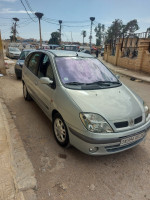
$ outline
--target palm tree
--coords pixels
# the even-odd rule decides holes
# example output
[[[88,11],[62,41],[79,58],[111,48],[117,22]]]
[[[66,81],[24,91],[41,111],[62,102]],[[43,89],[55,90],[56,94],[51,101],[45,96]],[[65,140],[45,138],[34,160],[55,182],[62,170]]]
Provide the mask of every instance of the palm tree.
[[[83,46],[84,44],[84,39],[86,36],[86,31],[84,29],[81,33],[81,34],[83,37]]]

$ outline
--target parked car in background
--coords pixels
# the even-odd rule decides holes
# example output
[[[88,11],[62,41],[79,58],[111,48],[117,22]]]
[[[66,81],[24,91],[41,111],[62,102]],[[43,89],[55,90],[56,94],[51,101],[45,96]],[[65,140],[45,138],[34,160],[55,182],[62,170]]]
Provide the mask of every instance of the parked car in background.
[[[42,49],[46,50],[50,49],[50,46],[45,44],[42,44]]]
[[[81,51],[81,52],[89,54],[91,54],[89,50],[84,49],[84,50]]]
[[[80,46],[79,48],[79,52],[81,52],[91,54],[90,51],[90,47],[88,46]]]
[[[50,49],[54,49],[53,50],[60,47],[59,45],[53,44],[49,44]]]
[[[25,100],[34,99],[52,122],[54,135],[59,144],[64,147],[70,144],[87,154],[94,155],[103,155],[117,153],[131,148],[139,144],[145,139],[147,131],[150,126],[150,116],[148,107],[139,96],[134,93],[122,83],[117,78],[105,65],[91,55],[80,52],[57,50],[41,51],[43,50],[31,52],[27,57],[23,69],[22,79],[23,83],[23,93]]]
[[[69,51],[74,51],[78,52],[79,48],[79,45],[64,45],[63,49]]]
[[[22,51],[19,58],[16,63],[15,65],[15,69],[14,67],[16,76],[17,79],[21,79],[22,77],[22,69],[25,59],[30,52],[34,50],[32,49],[26,49]]]
[[[10,58],[13,58],[18,59],[20,55],[21,51],[17,48],[15,47],[8,47],[8,49],[6,51],[6,56]]]

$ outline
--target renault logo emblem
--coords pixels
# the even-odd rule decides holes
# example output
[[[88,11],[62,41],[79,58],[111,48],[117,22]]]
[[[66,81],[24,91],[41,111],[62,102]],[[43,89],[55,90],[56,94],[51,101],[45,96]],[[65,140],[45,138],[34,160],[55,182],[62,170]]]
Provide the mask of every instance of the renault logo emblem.
[[[132,118],[129,122],[129,125],[132,126],[134,125],[134,120]]]

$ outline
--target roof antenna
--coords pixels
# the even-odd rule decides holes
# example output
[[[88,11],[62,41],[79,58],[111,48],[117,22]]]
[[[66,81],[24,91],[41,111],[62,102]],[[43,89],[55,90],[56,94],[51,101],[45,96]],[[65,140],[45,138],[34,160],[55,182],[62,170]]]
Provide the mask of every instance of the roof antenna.
[[[78,54],[76,53],[77,58],[78,56]]]

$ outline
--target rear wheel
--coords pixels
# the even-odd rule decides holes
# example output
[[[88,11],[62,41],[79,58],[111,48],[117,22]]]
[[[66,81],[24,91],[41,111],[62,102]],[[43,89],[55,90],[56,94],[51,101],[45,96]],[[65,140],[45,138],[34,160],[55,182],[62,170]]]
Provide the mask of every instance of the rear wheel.
[[[64,147],[68,147],[67,146],[69,143],[69,137],[66,125],[63,119],[60,114],[56,113],[58,114],[55,114],[53,121],[53,129],[56,141],[58,142],[58,144]]]
[[[32,99],[29,93],[28,93],[26,85],[23,83],[23,95],[25,100],[30,101]]]

